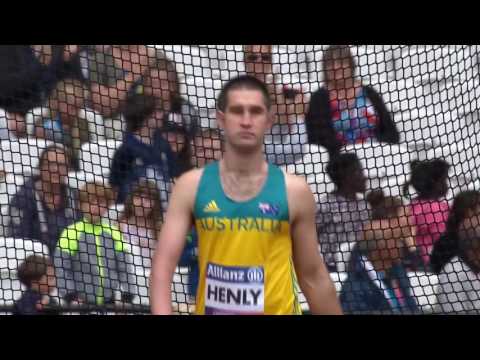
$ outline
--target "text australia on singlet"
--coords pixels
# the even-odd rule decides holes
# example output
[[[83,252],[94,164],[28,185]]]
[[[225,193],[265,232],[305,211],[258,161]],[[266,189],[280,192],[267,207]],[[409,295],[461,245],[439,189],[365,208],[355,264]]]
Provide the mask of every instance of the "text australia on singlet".
[[[203,231],[212,231],[221,232],[225,231],[238,232],[250,232],[254,231],[257,232],[280,233],[282,230],[282,222],[279,220],[260,217],[257,218],[253,217],[238,218],[210,217],[207,217],[200,219],[200,226]]]

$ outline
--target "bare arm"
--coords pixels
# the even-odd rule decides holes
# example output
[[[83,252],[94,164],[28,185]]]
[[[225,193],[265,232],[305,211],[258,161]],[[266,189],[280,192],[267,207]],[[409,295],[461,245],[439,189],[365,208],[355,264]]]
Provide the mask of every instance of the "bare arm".
[[[416,234],[416,228],[414,225],[414,219],[408,207],[404,207],[400,217],[400,224],[402,231],[402,236],[404,240],[404,244],[410,252],[414,252],[416,249],[416,244],[415,240]]]
[[[178,262],[185,245],[186,237],[192,226],[192,213],[195,193],[192,189],[198,187],[198,171],[192,171],[179,178],[173,190],[166,216],[165,222],[160,233],[159,240],[154,256],[151,277],[151,303],[152,313],[156,315],[162,315],[171,314],[172,310],[171,305],[171,287],[173,275]]]
[[[303,180],[289,176],[287,181],[288,191],[289,205],[292,227],[291,231],[293,240],[293,255],[296,272],[298,276],[300,286],[307,300],[312,314],[333,315],[341,315],[342,311],[336,294],[336,290],[318,250],[317,243],[317,236],[315,226],[315,204],[313,196],[308,186]]]

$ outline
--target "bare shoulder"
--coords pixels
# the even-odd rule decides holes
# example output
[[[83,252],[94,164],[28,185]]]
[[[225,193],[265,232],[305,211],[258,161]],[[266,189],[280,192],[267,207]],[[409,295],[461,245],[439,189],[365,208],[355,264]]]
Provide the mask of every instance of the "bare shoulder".
[[[316,210],[316,206],[313,194],[310,189],[310,188],[304,179],[298,176],[286,173],[285,174],[285,179],[288,203],[291,221],[293,221],[299,217],[304,216],[307,214],[311,215],[313,220],[313,218]]]
[[[203,168],[199,169],[193,169],[181,175],[175,182],[175,187],[187,187],[198,186],[198,184],[200,180],[203,173]]]
[[[189,199],[193,201],[196,195],[200,180],[203,173],[203,168],[201,169],[194,169],[187,172],[181,175],[175,182],[173,188],[173,192],[175,197],[180,197],[184,199]]]
[[[285,177],[285,181],[288,195],[292,194],[294,196],[312,196],[313,199],[313,195],[305,179],[296,175],[290,174],[284,171]]]

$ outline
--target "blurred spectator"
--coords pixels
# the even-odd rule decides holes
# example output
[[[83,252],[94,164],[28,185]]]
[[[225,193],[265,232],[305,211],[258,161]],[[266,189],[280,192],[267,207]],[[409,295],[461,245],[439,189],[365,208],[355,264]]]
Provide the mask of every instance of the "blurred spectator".
[[[157,168],[158,181],[169,182],[170,178],[176,174],[178,165],[175,160],[175,155],[168,142],[162,135],[161,129],[163,124],[162,117],[151,116],[158,111],[162,112],[162,108],[158,110],[154,97],[143,95],[136,95],[129,98],[124,110],[124,114],[127,124],[127,131],[124,137],[123,143],[116,152],[112,161],[110,176],[110,184],[118,193],[117,203],[124,203],[128,192],[128,186],[136,181],[138,178],[146,175],[146,169],[151,166]],[[164,190],[167,185],[163,185]]]
[[[10,203],[9,210],[10,223],[6,230],[8,237],[29,239],[41,242],[47,246],[52,256],[62,230],[79,219],[80,215],[77,209],[77,193],[66,185],[66,179],[71,163],[70,156],[67,150],[61,145],[53,145],[46,148],[41,155],[39,161],[39,174],[27,179],[24,184],[15,195]]]
[[[176,178],[192,168],[192,156],[191,139],[192,137],[187,127],[180,123],[167,121],[163,123],[160,132],[164,139],[166,139],[170,146],[173,152],[176,165],[173,173]]]
[[[120,111],[123,104],[129,92],[137,81],[147,72],[150,63],[154,61],[156,56],[156,50],[145,45],[90,45],[80,53],[80,61],[82,69],[82,73],[85,80],[89,85],[91,107],[104,117],[109,118],[116,116]]]
[[[125,204],[125,209],[119,221],[119,227],[123,235],[125,242],[132,246],[132,252],[134,259],[134,264],[149,270],[151,267],[151,261],[157,240],[157,236],[161,228],[163,215],[159,191],[154,183],[148,181],[140,180],[128,195]]]
[[[23,293],[21,298],[15,301],[13,315],[40,315],[48,313],[53,314],[45,309],[46,305],[54,304],[49,295],[56,286],[56,280],[53,265],[49,258],[33,255],[31,255],[17,268],[17,275],[20,281],[27,289]]]
[[[449,208],[449,204],[445,199],[448,189],[448,177],[449,165],[445,160],[436,159],[431,161],[412,161],[411,166],[411,179],[405,184],[404,193],[407,193],[410,185],[414,188],[418,196],[411,201],[411,210],[416,228],[416,245],[422,255],[424,266],[428,268],[430,261],[430,255],[434,244],[445,231]]]
[[[402,262],[403,257],[418,257],[415,246],[414,239],[415,234],[412,226],[408,208],[403,205],[400,198],[384,196],[382,190],[376,190],[368,194],[367,199],[371,207],[371,220],[364,225],[362,238],[355,247],[351,255],[347,278],[342,288],[340,299],[343,310],[347,312],[388,310],[396,312],[407,309],[414,312],[418,310],[417,304],[413,295],[410,282]]]
[[[399,143],[399,134],[391,117],[380,95],[370,85],[364,85],[355,78],[356,72],[355,60],[348,45],[333,45],[325,50],[323,61],[323,70],[326,86],[322,87],[312,94],[307,114],[305,119],[308,133],[309,142],[323,146],[329,150],[330,154],[337,152],[344,145],[364,142],[369,139],[374,139],[380,142],[393,143]]]
[[[86,99],[88,98],[88,91],[84,85],[79,80],[71,79],[68,79],[58,82],[48,101],[50,116],[45,119],[39,119],[35,124],[35,136],[66,145],[73,150],[77,158],[82,144],[90,141],[89,126],[86,120],[79,116],[79,111],[84,108]]]
[[[436,289],[436,293],[438,302],[433,312],[447,313],[465,311],[480,311],[480,193],[476,191],[467,191],[456,195],[448,221],[447,232],[434,246],[432,257],[432,264],[435,270],[439,275],[439,283]]]
[[[452,258],[458,255],[458,242],[460,227],[464,221],[475,221],[475,217],[480,213],[480,192],[472,190],[470,191],[463,191],[456,196],[450,209],[445,232],[441,235],[439,240],[434,244],[430,259],[431,268],[434,273],[440,273],[446,264],[450,262]]]
[[[156,182],[161,195],[163,208],[166,209],[172,179],[191,168],[191,155],[190,134],[186,126],[175,122],[163,122],[161,117],[151,115],[161,111],[156,106],[155,98],[147,95],[136,95],[129,98],[125,112],[128,130],[123,143],[115,153],[112,163],[110,178],[110,184],[116,188],[118,192],[117,202],[123,203],[129,190],[129,186],[142,177]]]
[[[137,293],[136,280],[132,265],[131,254],[127,251],[120,231],[112,225],[102,223],[101,219],[106,215],[108,208],[114,201],[114,193],[109,187],[95,183],[88,183],[80,190],[79,197],[83,219],[65,229],[62,234],[55,252],[54,262],[59,293],[60,297],[68,302],[102,305],[115,302],[116,291],[121,291],[121,302],[126,303],[131,303]]]
[[[161,52],[157,50],[156,57],[150,64],[144,75],[136,81],[131,90],[131,94],[143,94],[153,96],[156,100],[162,104],[164,122],[173,122],[185,125],[190,135],[193,135],[200,124],[199,113],[198,109],[191,104],[187,99],[181,96],[180,89],[180,83],[175,63],[169,59]]]
[[[74,45],[5,45],[0,47],[0,105],[7,113],[8,127],[12,136],[21,137],[26,135],[25,115],[30,110],[43,104],[57,81],[69,74],[67,70],[73,54],[79,49]]]
[[[273,57],[271,45],[244,45],[244,61],[247,74],[255,77],[266,84],[269,90],[272,101],[272,111],[276,117],[275,123],[287,125],[284,129],[288,130],[281,135],[289,134],[288,125],[296,123],[298,117],[303,117],[305,112],[304,109],[305,105],[304,96],[302,89],[293,87],[283,84],[279,84],[275,79],[275,75],[273,72]]]
[[[303,156],[303,145],[308,144],[308,140],[307,131],[304,119],[306,98],[302,89],[279,83],[273,71],[273,57],[271,45],[244,45],[244,61],[247,74],[255,77],[266,84],[269,90],[272,101],[272,112],[276,118],[270,134],[265,138],[267,160],[279,166],[295,162]]]
[[[362,228],[362,224],[369,219],[369,207],[366,201],[358,196],[366,191],[366,179],[363,172],[362,165],[355,154],[339,154],[331,159],[327,167],[327,172],[330,178],[336,187],[335,191],[324,196],[320,200],[316,217],[317,229],[321,251],[325,261],[330,271],[337,271],[337,261],[347,261],[349,254],[359,237]]]
[[[222,145],[221,134],[218,129],[204,129],[197,132],[191,142],[192,154],[192,165],[199,168],[205,166],[209,162],[216,160],[220,160],[222,152]]]
[[[124,212],[119,221],[119,227],[125,242],[130,245],[131,249],[133,264],[135,268],[136,280],[139,291],[139,295],[148,299],[149,279],[151,267],[151,262],[156,245],[159,232],[162,225],[162,208],[160,194],[156,186],[156,184],[148,181],[140,180],[133,188],[126,200]]]

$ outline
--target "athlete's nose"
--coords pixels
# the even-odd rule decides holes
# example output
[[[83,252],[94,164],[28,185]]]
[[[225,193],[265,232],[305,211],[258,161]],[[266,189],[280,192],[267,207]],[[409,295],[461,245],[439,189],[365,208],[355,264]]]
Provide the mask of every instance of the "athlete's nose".
[[[243,116],[241,118],[240,125],[245,128],[248,128],[252,126],[252,115],[249,111],[245,111],[243,114]]]

